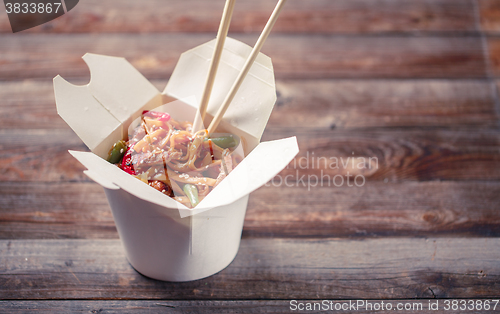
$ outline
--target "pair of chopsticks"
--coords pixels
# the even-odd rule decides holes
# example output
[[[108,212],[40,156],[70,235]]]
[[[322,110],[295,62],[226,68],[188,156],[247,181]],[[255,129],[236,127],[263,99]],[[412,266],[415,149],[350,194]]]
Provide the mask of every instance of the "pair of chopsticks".
[[[218,32],[214,51],[200,104],[195,117],[193,125],[193,131],[199,130],[206,114],[207,107],[210,97],[219,63],[228,31],[235,3],[236,0],[226,0],[223,14]],[[280,0],[277,4],[256,43],[239,74],[208,128],[208,136],[214,132],[221,121],[225,113],[254,62],[271,31],[284,5],[287,0]]]

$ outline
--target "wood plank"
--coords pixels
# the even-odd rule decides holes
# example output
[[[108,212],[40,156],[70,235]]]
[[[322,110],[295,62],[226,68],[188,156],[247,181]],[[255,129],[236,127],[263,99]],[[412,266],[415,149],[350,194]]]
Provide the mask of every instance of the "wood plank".
[[[500,29],[500,3],[495,0],[476,0],[479,9],[480,21],[481,30],[486,33],[491,35],[499,33]]]
[[[12,313],[24,313],[29,310],[39,313],[73,313],[78,312],[101,313],[166,313],[209,313],[251,313],[288,313],[299,310],[299,302],[301,303],[300,308],[306,309],[309,302],[312,308],[317,310],[306,311],[310,313],[322,313],[326,311],[332,311],[345,309],[355,311],[349,313],[373,313],[373,308],[383,308],[375,312],[382,314],[397,313],[410,309],[415,311],[426,310],[436,314],[450,313],[451,300],[422,299],[392,300],[315,300],[300,300],[295,303],[291,300],[282,300],[220,301],[175,301],[121,300],[91,301],[74,300],[68,301],[54,301],[50,300],[36,301],[0,301],[0,308]],[[489,302],[491,312],[496,302]],[[437,304],[437,309],[429,306]]]
[[[339,129],[425,126],[430,127],[474,126],[479,127],[497,127],[499,118],[495,108],[492,82],[484,80],[356,80],[278,80],[277,85],[278,100],[269,122],[269,127],[288,127],[295,124],[303,128],[332,128]],[[0,129],[68,129],[67,124],[56,114],[53,86],[50,81],[27,81],[0,82]],[[167,80],[153,80],[152,82],[160,91],[166,86]]]
[[[271,184],[254,192],[251,196],[244,227],[244,235],[252,237],[272,236],[283,237],[362,237],[385,236],[415,236],[420,237],[445,236],[500,236],[500,215],[497,210],[500,206],[500,184],[496,182],[433,182],[411,182],[397,183],[369,182],[361,187],[344,185],[340,187],[324,185],[311,186],[310,190],[298,183],[290,188],[285,185],[277,187]]]
[[[11,130],[13,131],[4,130],[0,132],[0,170],[1,168],[0,180],[5,181],[43,181],[47,182],[68,181],[76,180],[78,181],[87,180],[85,175],[81,172],[86,169],[74,159],[68,152],[68,150],[88,151],[88,149],[72,130],[33,130],[23,131]]]
[[[92,182],[60,182],[37,184],[22,182],[17,183],[9,182],[0,182],[0,189],[0,238],[7,239],[17,238],[30,239],[36,238],[47,239],[82,238],[116,239],[118,236],[110,209],[102,187]]]
[[[388,236],[411,236],[420,237],[443,236],[500,237],[500,196],[500,182],[434,182],[408,182],[400,183],[368,182],[363,187],[333,186],[322,185],[308,189],[300,184],[275,186],[269,185],[260,188],[251,195],[243,230],[243,237],[331,237],[358,238]],[[53,239],[70,238],[93,239],[114,239],[118,237],[106,198],[100,186],[91,182],[75,183],[54,183],[0,182],[0,239]]]
[[[500,38],[494,37],[488,37],[487,39],[487,43],[489,52],[491,75],[495,77],[499,77],[500,75]]]
[[[67,129],[69,128],[62,118],[59,117],[56,109],[53,83],[47,80],[39,81],[24,80],[12,82],[8,81],[0,83],[0,129]]]
[[[500,95],[500,80],[496,80],[496,91],[497,95]],[[500,101],[498,101],[497,100],[496,105],[497,116],[500,116]]]
[[[499,117],[496,112],[492,86],[491,82],[480,80],[410,80],[406,81],[396,80],[286,80],[277,82],[278,101],[269,122],[269,127],[288,127],[294,124],[301,128],[324,128],[339,129],[395,127],[440,127],[463,126],[497,126]]]
[[[362,175],[369,181],[389,180],[395,182],[405,180],[423,181],[430,180],[498,180],[500,176],[500,155],[498,149],[500,145],[500,131],[492,129],[478,130],[465,128],[448,130],[436,129],[359,130],[299,129],[292,127],[288,129],[280,128],[276,129],[268,128],[262,137],[264,141],[296,136],[301,151],[288,167],[281,172],[282,176],[292,175],[296,181],[303,175],[330,176],[330,180],[336,176]],[[80,139],[71,130],[0,130],[0,180],[13,182],[19,181],[47,182],[76,180],[81,181],[86,179],[82,173],[83,167],[66,151],[71,150],[87,150]]]
[[[451,130],[427,129],[367,130],[346,131],[342,130],[305,130],[293,128],[289,130],[266,130],[263,137],[264,141],[296,136],[298,140],[300,151],[296,158],[279,174],[284,177],[291,175],[297,180],[302,176],[314,175],[318,177],[328,175],[325,180],[334,180],[334,176],[361,175],[368,180],[381,180],[390,181],[413,180],[419,181],[432,180],[498,180],[500,176],[500,156],[498,149],[500,145],[500,133],[495,130],[455,129]]]
[[[230,266],[216,275],[199,281],[180,283],[167,283],[143,277],[132,268],[125,258],[121,243],[117,240],[0,240],[0,296],[1,300],[81,299],[199,300],[308,299],[349,299],[468,298],[488,298],[497,296],[500,288],[500,266],[498,262],[500,249],[500,238],[387,239],[383,238],[359,241],[330,239],[320,240],[243,239],[237,257]]]
[[[276,76],[280,78],[469,78],[486,78],[484,57],[480,37],[446,36],[423,37],[389,36],[382,37],[364,36],[298,35],[292,36],[275,34],[270,36],[262,51],[272,57]],[[81,57],[88,52],[125,57],[148,78],[165,79],[169,77],[181,53],[213,38],[210,34],[105,34],[97,36],[82,34],[67,35],[63,34],[46,35],[30,34],[15,36],[5,34],[0,36],[0,80],[16,80],[30,78],[51,79],[58,74],[66,78],[89,78],[89,71]],[[233,37],[251,45],[256,42],[256,34],[240,34]]]
[[[289,1],[272,32],[293,33],[354,33],[423,32],[475,31],[473,3],[467,0],[428,0],[424,1],[414,0],[409,1],[391,0],[312,0],[308,1]],[[79,3],[77,7],[68,14],[44,25],[23,33],[110,33],[187,32],[207,32],[216,33],[222,12],[224,1],[210,2],[199,0],[172,1],[166,2],[159,0],[141,1],[125,0],[88,0]],[[275,3],[265,0],[239,1],[235,9],[230,32],[260,32],[272,11]],[[10,33],[11,29],[5,11],[1,10],[0,15],[0,32]]]

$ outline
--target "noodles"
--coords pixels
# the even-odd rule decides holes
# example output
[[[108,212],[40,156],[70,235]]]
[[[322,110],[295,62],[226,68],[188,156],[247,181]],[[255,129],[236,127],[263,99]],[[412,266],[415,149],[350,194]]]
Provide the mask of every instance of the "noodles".
[[[152,111],[144,111],[139,125],[130,132],[126,145],[126,150],[117,148],[115,143],[108,159],[116,162],[121,169],[141,180],[161,192],[189,207],[193,207],[209,194],[211,190],[223,180],[242,159],[232,151],[238,142],[232,135],[228,135],[212,139],[208,138],[206,129],[192,134],[192,123],[186,121],[182,122],[173,120],[167,113]]]

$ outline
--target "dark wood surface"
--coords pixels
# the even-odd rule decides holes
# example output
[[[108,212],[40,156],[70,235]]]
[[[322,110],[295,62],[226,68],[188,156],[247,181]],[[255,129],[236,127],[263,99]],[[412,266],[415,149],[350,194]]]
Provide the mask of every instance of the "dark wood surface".
[[[0,311],[16,313],[35,309],[39,312],[165,312],[180,313],[290,312],[290,299],[311,301],[371,299],[394,303],[421,301],[426,307],[429,299],[491,299],[500,297],[500,41],[500,0],[289,0],[262,52],[272,57],[277,81],[278,100],[263,138],[268,140],[297,135],[301,153],[280,175],[291,175],[293,187],[266,185],[251,195],[240,250],[234,262],[222,272],[203,280],[186,283],[166,283],[140,276],[127,262],[102,188],[83,175],[83,168],[66,150],[88,150],[56,112],[51,78],[59,74],[75,83],[84,84],[91,78],[81,56],[87,52],[124,56],[162,91],[181,52],[214,38],[224,1],[149,1],[85,0],[64,17],[27,31],[12,35],[5,11],[0,10]],[[238,1],[229,35],[252,45],[276,2],[264,0]],[[333,169],[326,164],[302,169],[299,162],[313,153],[316,158],[376,157],[378,162],[367,169]],[[367,180],[363,187],[329,186],[324,176],[348,175],[362,174]],[[300,181],[301,176],[324,178],[309,190]]]
[[[333,237],[358,238],[391,236],[402,237],[456,236],[461,237],[500,237],[500,222],[498,190],[500,186],[499,182],[415,182],[397,183],[371,182],[366,184],[363,191],[350,187],[317,187],[308,192],[302,187],[263,187],[252,194],[243,231],[243,237],[324,238]],[[63,182],[45,183],[12,182],[0,184],[1,196],[2,219],[0,223],[0,239],[59,239],[63,238],[82,239],[118,238],[107,202],[101,187],[91,182]]]
[[[330,0],[298,1],[289,1],[273,31],[280,33],[337,33],[356,34],[363,33],[434,32],[476,32],[477,28],[475,12],[476,4],[469,0],[412,0],[408,1],[392,0]],[[211,2],[200,0],[169,1],[167,6],[162,0],[150,0],[146,3],[130,0],[112,1],[86,0],[86,6],[80,5],[77,10],[50,23],[27,31],[31,33],[146,33],[173,32],[211,33],[218,28],[224,4],[223,1]],[[234,18],[231,24],[231,32],[260,32],[275,5],[273,1],[261,0],[239,2],[234,11]],[[495,16],[488,13],[490,9],[496,7],[494,1],[481,1],[485,21],[495,22]],[[4,18],[0,25],[0,32],[10,33],[10,27]]]
[[[414,79],[406,80],[390,79],[386,80],[364,79],[277,79],[278,101],[270,118],[268,128],[276,130],[291,127],[302,129],[333,130],[408,128],[453,128],[494,129],[498,126],[495,83],[485,79]],[[53,84],[48,78],[41,80],[13,80],[1,82],[0,97],[0,130],[30,130],[34,129],[71,130],[54,109]],[[167,80],[151,80],[160,91],[166,86]],[[73,82],[81,84],[89,81],[74,78]]]
[[[173,300],[165,301],[133,300],[87,301],[78,300],[66,301],[0,301],[0,305],[11,313],[25,313],[36,309],[37,313],[71,312],[74,313],[125,313],[214,313],[218,314],[227,313],[231,314],[236,313],[290,313],[290,309],[283,307],[283,301],[262,300],[214,301],[210,300],[180,301]],[[377,313],[385,314],[396,313],[395,308],[407,305],[410,309],[415,308],[415,312],[422,311],[417,308],[429,312],[429,302],[424,300],[406,299],[408,300],[383,300],[378,302],[379,306],[383,303],[386,308],[390,304],[392,310],[378,310]],[[450,312],[450,310],[445,310],[446,305],[443,300],[429,301],[433,304],[438,301],[438,308],[432,310],[432,313],[441,314]],[[350,303],[357,304],[354,300],[338,301],[331,301],[334,306],[343,307],[349,309]],[[360,309],[342,311],[348,313],[373,313],[373,311],[365,310],[360,307]],[[313,299],[311,300],[302,300],[303,303],[319,303],[318,300]],[[376,301],[371,300],[362,302],[371,303],[372,309],[375,305]],[[309,313],[318,313],[318,311],[309,311]]]
[[[371,36],[361,35],[355,36],[316,34],[271,34],[262,51],[272,57],[276,77],[297,79],[344,78],[485,78],[487,73],[481,38],[474,36],[441,35],[417,36]],[[96,35],[78,34],[49,34],[42,36],[35,34],[14,35],[10,34],[0,34],[0,47],[3,59],[9,61],[0,70],[0,80],[29,78],[51,79],[58,74],[69,79],[75,77],[89,77],[89,71],[81,56],[87,52],[109,55],[120,55],[126,58],[142,73],[149,79],[162,79],[170,75],[181,53],[214,38],[214,34],[152,33],[138,35],[121,33]],[[251,45],[255,44],[258,34],[234,34],[232,37]],[[47,53],[54,58],[51,62],[44,62]]]
[[[394,238],[356,240],[334,239],[319,239],[247,238],[242,241],[240,250],[232,265],[216,275],[200,281],[172,283],[148,279],[133,270],[127,261],[119,240],[1,240],[0,249],[4,273],[0,280],[7,284],[0,285],[0,291],[4,299],[146,299],[168,299],[175,300],[198,299],[230,300],[277,299],[385,299],[389,291],[393,299],[410,298],[491,298],[496,296],[500,285],[499,277],[500,267],[497,258],[500,245],[496,238],[463,239],[451,238],[428,239],[408,238],[404,239]],[[9,287],[14,284],[19,287],[14,290]],[[402,263],[403,259],[412,263]]]

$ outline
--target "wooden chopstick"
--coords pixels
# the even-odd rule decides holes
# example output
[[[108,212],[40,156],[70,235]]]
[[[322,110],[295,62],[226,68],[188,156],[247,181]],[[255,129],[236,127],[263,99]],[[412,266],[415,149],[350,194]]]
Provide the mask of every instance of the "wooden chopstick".
[[[209,135],[215,131],[223,116],[237,92],[243,81],[249,71],[261,49],[263,45],[270,33],[274,25],[278,18],[279,14],[287,0],[279,0],[275,8],[263,30],[237,78],[223,102],[211,123],[208,129],[208,133]]]
[[[227,0],[224,9],[217,35],[216,42],[205,85],[200,104],[197,111],[193,124],[193,133],[201,129],[203,121],[205,117],[207,108],[214,82],[224,45],[227,35],[235,4],[236,0]]]

